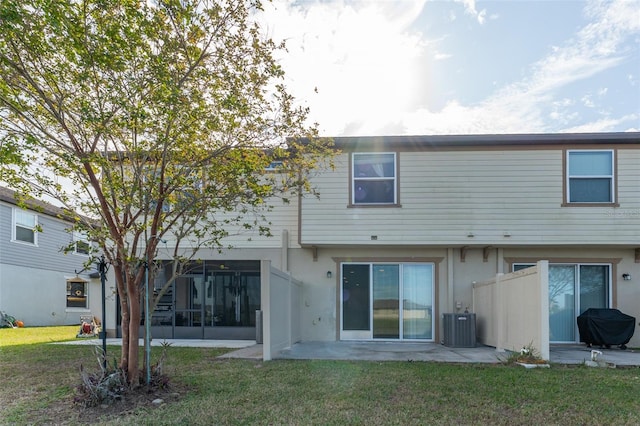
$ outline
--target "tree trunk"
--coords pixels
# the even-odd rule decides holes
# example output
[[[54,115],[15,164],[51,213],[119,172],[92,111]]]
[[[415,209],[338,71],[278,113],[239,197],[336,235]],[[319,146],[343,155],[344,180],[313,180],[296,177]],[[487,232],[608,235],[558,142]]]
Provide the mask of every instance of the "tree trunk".
[[[128,349],[126,356],[123,348],[123,356],[127,358],[127,376],[129,384],[136,386],[139,384],[139,332],[141,315],[140,296],[140,288],[139,284],[143,276],[139,274],[128,276],[126,285],[128,294],[129,307],[128,305],[129,316],[128,333],[127,339]],[[123,344],[124,342],[124,333],[123,335]]]
[[[116,265],[114,268],[116,283],[120,304],[121,320],[120,324],[121,328],[122,340],[120,363],[120,368],[124,371],[128,371],[129,333],[130,316],[129,311],[129,299],[125,282],[125,274],[124,270]]]
[[[128,311],[122,310],[121,326],[122,340],[120,368],[127,373],[129,369],[128,357],[129,347],[129,329],[130,319]],[[127,307],[128,310],[127,303],[121,303],[121,308]]]

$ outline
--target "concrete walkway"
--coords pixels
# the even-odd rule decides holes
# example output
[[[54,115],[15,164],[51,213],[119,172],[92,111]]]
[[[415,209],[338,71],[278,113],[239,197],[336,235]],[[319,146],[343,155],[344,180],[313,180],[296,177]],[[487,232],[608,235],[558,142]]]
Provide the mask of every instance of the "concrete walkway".
[[[254,340],[209,340],[187,339],[152,339],[151,344],[152,347],[167,345],[177,347],[190,347],[213,348],[226,348],[239,349],[254,346],[257,344]],[[102,345],[102,340],[97,338],[80,338],[72,341],[58,342],[55,344],[86,345]],[[122,338],[107,338],[106,344],[118,346],[122,345]],[[139,338],[139,345],[144,346],[144,340]]]
[[[338,360],[395,361],[421,361],[463,363],[498,363],[507,357],[508,353],[496,351],[495,347],[481,346],[473,348],[452,348],[436,343],[359,342],[347,341],[317,342],[318,341],[296,343],[289,349],[284,350],[274,359],[315,359]],[[615,347],[610,349],[588,348],[584,345],[550,345],[550,363],[579,365],[591,360],[591,350],[602,351],[597,360],[621,366],[640,366],[640,351],[630,349],[622,350]],[[219,357],[262,360],[262,345],[250,340],[206,340],[184,339],[154,339],[151,346],[161,346],[165,344],[176,347],[230,348],[236,349]],[[70,342],[61,342],[61,344],[102,345],[102,339],[78,339]],[[107,345],[121,345],[121,339],[107,339]],[[144,345],[141,339],[140,346]]]

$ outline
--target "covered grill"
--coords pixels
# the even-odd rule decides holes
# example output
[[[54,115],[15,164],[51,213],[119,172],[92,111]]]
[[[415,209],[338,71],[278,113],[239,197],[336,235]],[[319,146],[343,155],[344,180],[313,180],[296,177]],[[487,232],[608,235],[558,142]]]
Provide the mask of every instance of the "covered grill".
[[[635,328],[635,318],[631,316],[627,315],[616,309],[590,308],[576,318],[580,335],[580,340],[589,346],[594,345],[604,346],[608,348],[612,345],[618,345],[622,349],[626,349],[626,345],[633,336]]]

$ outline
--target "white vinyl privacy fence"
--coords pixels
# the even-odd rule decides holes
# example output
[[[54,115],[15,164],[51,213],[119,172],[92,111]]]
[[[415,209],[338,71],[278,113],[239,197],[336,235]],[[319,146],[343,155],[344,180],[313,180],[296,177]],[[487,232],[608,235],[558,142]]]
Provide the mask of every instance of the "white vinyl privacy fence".
[[[519,351],[522,347],[531,345],[540,352],[542,358],[549,360],[549,342],[548,261],[539,261],[535,266],[508,274],[499,274],[493,279],[473,284],[473,309],[476,314],[476,330],[478,341],[489,346],[494,346],[498,350],[504,350]]]
[[[302,283],[292,278],[290,274],[281,271],[271,266],[271,262],[264,259],[261,263],[261,296],[263,351],[263,360],[270,360],[282,350],[290,347],[295,343],[301,340],[301,305]]]

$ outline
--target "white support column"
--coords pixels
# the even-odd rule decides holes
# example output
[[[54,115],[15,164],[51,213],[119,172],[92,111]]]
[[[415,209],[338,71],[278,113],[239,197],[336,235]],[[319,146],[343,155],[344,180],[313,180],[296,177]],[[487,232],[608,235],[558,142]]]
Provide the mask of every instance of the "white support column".
[[[292,319],[292,302],[293,284],[291,274],[287,273],[288,277],[287,293],[287,324],[286,324],[288,332],[287,333],[287,347],[291,347],[293,343],[293,338],[292,334],[293,330]]]
[[[549,288],[549,262],[546,260],[542,260],[538,262],[539,290],[540,306],[541,324],[540,323],[541,330],[541,346],[540,351],[542,359],[549,360],[550,354],[549,317],[549,298],[548,294]]]
[[[272,359],[271,346],[271,295],[270,288],[271,266],[271,262],[268,260],[261,260],[260,265],[261,293],[261,309],[263,313],[262,323],[263,331],[263,360],[268,361]]]
[[[506,309],[504,297],[503,284],[501,280],[504,274],[498,273],[496,276],[495,284],[496,288],[495,300],[496,318],[496,352],[505,352],[506,332],[506,316],[505,311]]]

